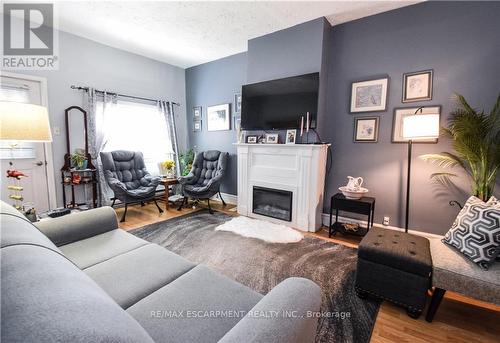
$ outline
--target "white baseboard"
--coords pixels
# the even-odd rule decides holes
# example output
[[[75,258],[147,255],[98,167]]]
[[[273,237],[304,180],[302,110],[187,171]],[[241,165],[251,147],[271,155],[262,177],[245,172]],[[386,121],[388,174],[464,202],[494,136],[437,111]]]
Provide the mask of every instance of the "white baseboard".
[[[420,231],[412,230],[408,230],[409,233],[420,236],[428,238],[437,238],[441,239],[444,236],[435,234]],[[366,226],[367,222],[362,220],[341,216],[339,216],[339,220],[349,223],[354,223],[358,224],[362,226]],[[374,223],[374,227],[377,227],[387,229],[405,232],[404,228],[393,226],[384,225],[379,223]],[[328,227],[329,223],[329,214],[323,212],[322,217],[323,226],[324,225]]]
[[[236,205],[237,205],[237,195],[230,194],[221,192],[221,194],[224,200],[227,204]],[[212,199],[220,201],[219,194],[217,194],[213,196]]]

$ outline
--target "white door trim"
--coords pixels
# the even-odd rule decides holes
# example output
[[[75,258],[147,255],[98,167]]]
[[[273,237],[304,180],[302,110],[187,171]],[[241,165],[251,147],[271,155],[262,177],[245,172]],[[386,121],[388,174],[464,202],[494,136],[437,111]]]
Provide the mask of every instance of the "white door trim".
[[[44,148],[44,153],[46,162],[45,169],[47,181],[49,209],[54,209],[57,207],[56,192],[55,179],[53,159],[52,150],[52,142],[47,142],[43,144]],[[41,87],[41,98],[42,106],[46,106],[50,115],[50,110],[48,104],[48,93],[47,80],[45,77],[41,77],[24,74],[1,71],[0,75],[3,75],[8,77],[25,79],[30,81],[39,82]]]

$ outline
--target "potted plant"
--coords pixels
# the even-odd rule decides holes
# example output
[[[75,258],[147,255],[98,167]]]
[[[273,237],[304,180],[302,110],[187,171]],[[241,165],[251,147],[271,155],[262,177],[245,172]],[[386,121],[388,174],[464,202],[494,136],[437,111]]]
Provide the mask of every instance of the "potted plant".
[[[195,154],[193,149],[189,149],[189,150],[182,154],[180,154],[179,159],[181,166],[181,172],[182,176],[184,176],[188,175],[191,169]]]
[[[167,160],[160,163],[160,165],[162,170],[161,173],[165,175],[168,178],[174,178],[175,176],[174,167],[175,169],[175,162],[172,160]]]
[[[83,151],[81,151],[78,149],[76,149],[74,154],[71,154],[70,159],[71,157],[72,166],[78,170],[86,169],[87,167],[87,159]]]
[[[470,106],[462,95],[456,94],[456,99],[459,106],[449,114],[448,126],[441,129],[442,135],[451,139],[454,152],[443,152],[439,154],[430,154],[422,155],[421,158],[445,168],[452,168],[457,167],[463,169],[470,178],[471,182],[472,194],[484,201],[488,200],[493,193],[500,164],[500,94],[490,114],[474,109]],[[430,178],[441,178],[448,179],[457,175],[450,172],[433,173]]]

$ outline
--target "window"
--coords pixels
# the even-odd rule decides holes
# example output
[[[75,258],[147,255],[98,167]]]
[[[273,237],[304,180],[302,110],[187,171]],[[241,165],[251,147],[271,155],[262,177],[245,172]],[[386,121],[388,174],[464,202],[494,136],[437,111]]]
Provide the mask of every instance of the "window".
[[[155,104],[119,100],[114,104],[107,103],[105,107],[101,100],[97,105],[97,112],[104,111],[100,117],[103,118],[103,122],[96,125],[103,125],[102,130],[104,132],[105,140],[103,151],[125,150],[140,151],[143,153],[146,167],[151,174],[158,175],[159,173],[158,163],[165,160],[174,158],[174,153],[166,119]]]

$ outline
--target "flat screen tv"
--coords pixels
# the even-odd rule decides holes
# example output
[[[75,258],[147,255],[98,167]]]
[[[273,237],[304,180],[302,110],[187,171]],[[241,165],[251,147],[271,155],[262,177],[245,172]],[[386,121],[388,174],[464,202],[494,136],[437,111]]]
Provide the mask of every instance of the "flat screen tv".
[[[309,112],[310,116],[310,127],[315,129],[318,105],[319,73],[308,74],[263,82],[244,85],[242,91],[241,128],[245,130],[263,130],[300,128],[301,122],[301,117],[304,116],[304,127],[306,119],[306,113]]]

